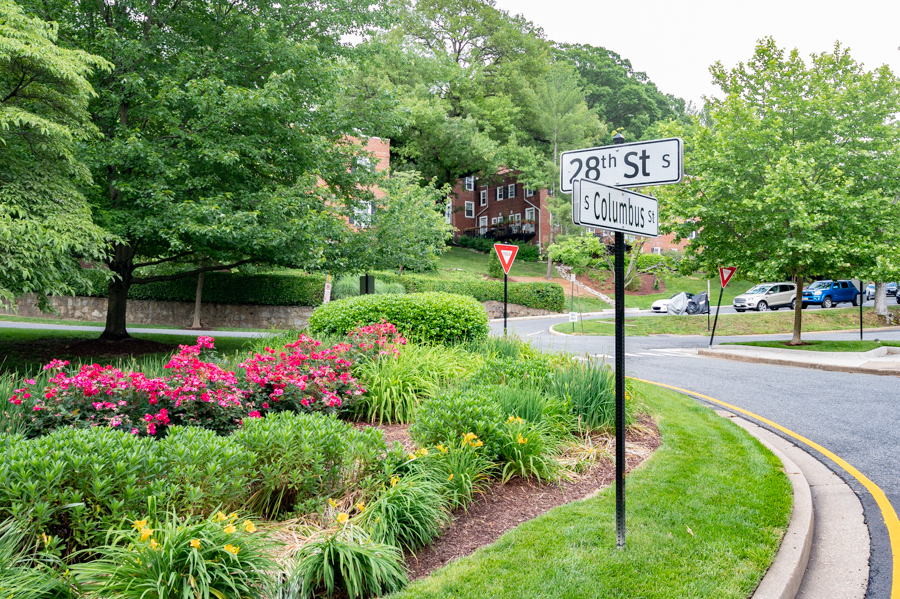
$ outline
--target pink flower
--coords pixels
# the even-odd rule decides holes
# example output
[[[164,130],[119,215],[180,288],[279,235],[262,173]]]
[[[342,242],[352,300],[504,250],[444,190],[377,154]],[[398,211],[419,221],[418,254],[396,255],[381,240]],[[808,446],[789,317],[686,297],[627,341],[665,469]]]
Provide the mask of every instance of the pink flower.
[[[259,411],[253,410],[255,411],[251,411],[248,415],[248,417],[253,418],[260,418],[262,417]]]

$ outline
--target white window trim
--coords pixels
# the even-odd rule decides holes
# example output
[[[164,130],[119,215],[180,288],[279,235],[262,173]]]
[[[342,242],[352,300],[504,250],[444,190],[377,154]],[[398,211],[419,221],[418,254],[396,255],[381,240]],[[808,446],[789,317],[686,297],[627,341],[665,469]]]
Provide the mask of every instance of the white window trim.
[[[526,187],[525,190],[525,196],[526,198],[533,197],[534,195],[534,190]]]
[[[470,218],[474,219],[475,215],[475,206],[473,201],[466,201],[464,204],[464,214],[465,218]]]
[[[535,220],[535,208],[526,208],[525,213],[525,220]]]
[[[504,189],[503,186],[500,186],[495,189],[495,197],[496,201],[501,201],[505,198],[501,197],[503,196]]]
[[[508,184],[507,186],[507,190],[506,197],[509,198],[515,198],[516,196],[516,184]]]
[[[651,253],[653,254],[660,255],[662,252],[662,248],[658,247],[652,247],[651,249]]]
[[[522,215],[521,213],[517,213],[516,215],[515,213],[513,220],[518,223],[521,223],[522,219]]]
[[[480,190],[479,195],[479,205],[483,207],[487,205],[488,201],[488,192],[485,188],[484,190]]]
[[[464,187],[466,191],[473,191],[475,187],[475,176],[469,176],[464,178]]]

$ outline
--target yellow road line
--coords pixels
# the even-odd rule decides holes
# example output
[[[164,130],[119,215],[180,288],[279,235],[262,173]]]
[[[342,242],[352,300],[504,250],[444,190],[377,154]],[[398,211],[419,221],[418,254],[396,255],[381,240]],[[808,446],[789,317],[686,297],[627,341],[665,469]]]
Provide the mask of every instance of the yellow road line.
[[[832,452],[818,444],[768,419],[730,404],[696,392],[656,382],[632,377],[628,377],[635,380],[674,390],[679,392],[698,397],[743,414],[765,423],[816,450],[830,459],[859,481],[871,494],[880,508],[886,526],[888,530],[892,553],[892,584],[891,599],[900,599],[900,554],[897,549],[900,545],[900,521],[894,508],[882,490],[878,486],[850,464]]]

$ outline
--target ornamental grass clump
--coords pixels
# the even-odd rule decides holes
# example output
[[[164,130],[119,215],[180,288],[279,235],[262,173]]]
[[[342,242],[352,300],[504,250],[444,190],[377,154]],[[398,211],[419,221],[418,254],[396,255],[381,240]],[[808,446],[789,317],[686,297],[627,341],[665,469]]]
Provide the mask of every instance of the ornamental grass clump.
[[[303,546],[296,556],[297,562],[286,584],[301,588],[297,596],[304,599],[315,597],[330,597],[342,592],[346,597],[372,598],[401,590],[409,581],[403,567],[402,554],[396,546],[374,542],[364,530],[350,523],[343,523],[334,532],[328,532]]]
[[[26,599],[74,599],[73,590],[59,567],[59,561],[54,556],[44,553],[36,555],[25,550],[26,544],[26,536],[12,520],[0,523],[0,596],[5,598]]]
[[[441,444],[446,445],[457,442],[469,433],[478,438],[481,450],[488,459],[494,460],[499,453],[502,442],[502,429],[505,417],[496,399],[492,396],[490,388],[482,386],[470,386],[463,388],[449,388],[422,401],[419,407],[416,419],[409,429],[410,434],[420,447],[429,447]]]
[[[227,515],[221,511],[207,518],[180,517],[172,514],[157,522],[149,518],[134,520],[131,527],[111,535],[107,543],[91,549],[92,561],[72,565],[71,570],[78,584],[89,596],[110,599],[171,599],[200,598],[259,599],[272,584],[271,574],[280,570],[271,556],[276,545],[249,520],[234,513]]]
[[[548,395],[569,404],[573,413],[584,427],[595,430],[608,429],[614,426],[615,414],[615,371],[607,364],[586,363],[588,364],[571,364],[566,368],[560,369],[553,373],[548,386]],[[634,420],[634,409],[633,402],[629,401],[631,395],[626,392],[626,423],[631,424]]]
[[[410,470],[421,472],[439,484],[445,496],[449,509],[454,510],[461,509],[466,510],[476,494],[482,494],[487,490],[496,465],[484,456],[477,444],[477,438],[472,435],[467,435],[453,443],[441,444],[429,449],[422,449],[415,454],[410,455]]]
[[[500,452],[500,458],[503,463],[501,478],[504,483],[514,476],[525,478],[533,477],[540,481],[545,482],[557,478],[559,471],[559,441],[540,426],[515,416],[510,416],[504,428],[503,443]]]

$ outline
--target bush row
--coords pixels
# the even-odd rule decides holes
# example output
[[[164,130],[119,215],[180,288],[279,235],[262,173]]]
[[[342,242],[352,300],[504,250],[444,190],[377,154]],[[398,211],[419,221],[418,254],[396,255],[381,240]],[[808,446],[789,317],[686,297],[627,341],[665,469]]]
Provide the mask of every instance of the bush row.
[[[493,245],[498,242],[489,239],[460,236],[456,243],[461,247],[474,249],[481,252],[488,253],[494,253]],[[517,253],[516,260],[535,262],[539,260],[540,254],[538,246],[523,242],[509,241],[501,242],[508,245],[516,245],[520,248]]]
[[[413,274],[399,276],[392,273],[378,273],[378,277],[388,281],[402,283],[409,293],[432,292],[447,292],[471,296],[480,302],[489,301],[503,301],[504,293],[502,281],[467,279],[448,280]],[[560,312],[565,311],[565,293],[561,285],[551,282],[529,282],[525,283],[508,283],[508,302],[532,308]]]

